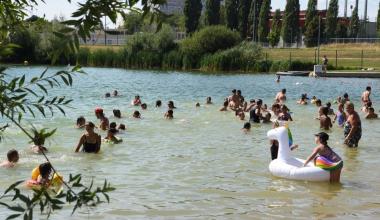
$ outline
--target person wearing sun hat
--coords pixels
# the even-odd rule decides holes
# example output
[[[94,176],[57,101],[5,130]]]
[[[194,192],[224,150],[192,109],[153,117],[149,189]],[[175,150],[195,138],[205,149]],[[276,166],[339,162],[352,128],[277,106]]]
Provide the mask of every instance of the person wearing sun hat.
[[[304,164],[305,167],[310,161],[314,160],[314,162],[315,166],[319,167],[325,170],[330,171],[330,182],[340,182],[340,176],[343,165],[343,161],[340,156],[331,149],[328,145],[327,141],[329,140],[329,136],[328,134],[324,132],[320,132],[320,133],[315,134],[315,143],[318,145],[314,149],[312,153],[307,159]]]

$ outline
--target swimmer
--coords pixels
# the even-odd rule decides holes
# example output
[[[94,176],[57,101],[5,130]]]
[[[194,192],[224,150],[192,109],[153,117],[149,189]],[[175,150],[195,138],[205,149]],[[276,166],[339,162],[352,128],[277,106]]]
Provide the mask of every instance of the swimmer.
[[[334,124],[336,120],[338,121],[338,125],[339,127],[343,127],[344,124],[346,120],[346,115],[343,108],[344,108],[344,105],[341,103],[339,103],[338,108],[338,110],[333,121]]]
[[[107,98],[111,97],[111,94],[107,92],[105,95],[105,98]]]
[[[195,106],[196,108],[200,107],[200,103],[198,101]]]
[[[156,105],[154,106],[158,107],[156,108],[161,107],[162,103],[162,101],[161,100],[157,100],[156,103]]]
[[[113,96],[116,97],[118,96],[118,91],[116,90],[113,91]]]
[[[322,167],[320,168],[331,171],[330,172],[330,182],[340,182],[340,176],[343,165],[343,162],[339,155],[336,153],[329,147],[327,142],[329,138],[329,135],[324,132],[321,132],[315,135],[315,143],[318,145],[314,149],[312,153],[307,159],[304,164],[304,168],[309,162],[314,161],[315,166],[319,166],[317,162],[319,158],[322,159],[329,161],[329,162],[334,164],[333,166],[328,168]]]
[[[85,127],[86,131],[81,137],[77,146],[75,150],[75,152],[79,152],[80,149],[83,145],[82,151],[88,153],[97,153],[100,151],[101,143],[101,136],[94,132],[95,125],[91,122],[88,122]]]
[[[349,147],[357,147],[362,135],[361,121],[359,115],[355,110],[354,108],[354,104],[351,102],[347,102],[346,105],[347,120],[346,121],[343,128],[344,128],[344,136],[345,138],[344,143]]]
[[[174,102],[173,101],[169,101],[168,104],[168,108],[172,110],[177,108],[174,106]]]
[[[262,100],[260,99],[258,99],[256,103],[256,106],[251,109],[250,112],[250,121],[254,123],[260,123],[261,118],[261,114],[262,108],[261,109],[262,104]]]
[[[327,101],[326,106],[328,109],[328,115],[335,115],[334,111],[331,107],[331,103],[329,101],[328,103]]]
[[[301,99],[297,101],[297,104],[303,105],[307,105],[308,103],[307,102],[307,98],[305,94],[302,94],[301,97]]]
[[[122,142],[122,139],[115,136],[115,135],[118,131],[116,129],[112,128],[110,128],[107,133],[107,135],[104,139],[104,140],[112,143],[117,144]]]
[[[102,130],[107,130],[109,127],[109,121],[107,117],[105,117],[103,110],[104,109],[98,108],[95,109],[95,114],[98,119],[100,119],[100,123],[99,128]]]
[[[275,98],[276,103],[281,103],[286,101],[286,90],[285,88],[283,89],[279,92],[277,94]]]
[[[362,105],[362,106],[366,106],[364,105],[372,100],[370,98],[371,92],[371,87],[369,86],[367,86],[365,91],[363,92],[361,97]]]
[[[322,105],[322,101],[319,99],[317,99],[315,103],[315,104],[317,107],[321,107]]]
[[[115,129],[117,133],[119,131],[116,129],[117,125],[116,122],[111,122],[109,128],[110,129]]]
[[[224,100],[223,107],[218,110],[221,111],[228,111],[228,101],[226,100],[225,102]]]
[[[142,103],[141,106],[142,110],[147,110],[147,104],[146,103]]]
[[[52,171],[52,167],[50,163],[51,162],[48,162],[40,164],[37,168],[36,167],[33,171],[32,174],[35,173],[35,171],[36,169],[40,170],[36,173],[40,173],[39,174],[38,176],[34,176],[32,175],[32,180],[36,180],[39,185],[49,186],[50,182],[50,175]]]
[[[139,111],[136,110],[136,112],[135,110],[132,117],[134,118],[141,119],[141,115]]]
[[[316,96],[313,96],[310,102],[312,103],[310,104],[315,104],[315,103],[317,100]]]
[[[293,120],[289,112],[289,110],[287,106],[286,105],[282,105],[281,108],[281,112],[278,117],[278,120],[283,121],[293,121]]]
[[[321,107],[319,111],[320,117],[319,115],[320,124],[320,128],[322,129],[329,130],[332,126],[331,119],[328,115],[328,108],[326,107],[322,107],[322,109]]]
[[[0,162],[0,167],[10,168],[15,166],[19,159],[19,155],[17,150],[11,149],[13,150],[9,150],[7,154],[7,160],[2,162],[1,164]]]
[[[113,113],[114,117],[119,118],[121,118],[121,111],[118,109],[113,109]]]
[[[374,108],[372,107],[371,106],[368,110],[368,112],[366,116],[365,115],[365,119],[376,119],[378,118],[378,114],[376,114]]]
[[[245,134],[246,133],[250,132],[251,128],[251,123],[249,122],[245,122],[247,123],[244,123],[242,130]]]
[[[136,95],[135,98],[132,103],[133,103],[134,106],[138,106],[142,104],[141,103],[140,96],[138,95]]]
[[[211,98],[212,97],[207,97],[206,100],[206,104],[213,104]]]
[[[164,118],[167,119],[173,119],[173,110],[169,110],[165,113]]]
[[[121,124],[123,123],[119,124],[118,129],[119,130],[125,131],[126,129],[126,128],[125,124]]]
[[[81,116],[77,118],[76,124],[76,128],[84,128],[85,127],[86,121],[84,117],[82,116]]]

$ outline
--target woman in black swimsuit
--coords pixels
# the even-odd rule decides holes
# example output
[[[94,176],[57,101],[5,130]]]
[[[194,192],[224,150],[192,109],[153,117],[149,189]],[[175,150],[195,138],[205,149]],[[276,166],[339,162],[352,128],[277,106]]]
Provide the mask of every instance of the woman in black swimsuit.
[[[80,149],[83,144],[83,146],[82,151],[88,153],[97,153],[100,151],[101,141],[101,136],[94,132],[95,125],[91,122],[88,122],[85,127],[86,131],[86,133],[82,135],[78,144],[76,148],[75,152],[79,152]]]

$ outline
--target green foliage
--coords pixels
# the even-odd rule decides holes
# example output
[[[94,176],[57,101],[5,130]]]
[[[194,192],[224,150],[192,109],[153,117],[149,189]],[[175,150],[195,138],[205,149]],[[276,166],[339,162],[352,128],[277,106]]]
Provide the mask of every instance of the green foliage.
[[[238,29],[240,33],[242,39],[246,39],[248,36],[249,35],[248,30],[249,24],[248,22],[248,18],[250,10],[250,6],[251,0],[239,0],[238,13]]]
[[[238,33],[231,30],[224,26],[209,26],[193,34],[193,36],[182,41],[180,47],[180,48],[184,55],[184,63],[193,67],[196,66],[200,58],[204,55],[210,53],[214,53],[220,50],[224,50],[232,47],[236,45],[240,40]]]
[[[358,9],[359,8],[355,7],[352,13],[351,20],[350,18],[349,31],[349,36],[352,38],[357,38],[359,33],[360,27],[360,23],[358,13]]]
[[[202,4],[201,0],[185,0],[184,10],[185,22],[186,33],[192,33],[197,30],[199,23],[202,11]]]
[[[31,197],[22,193],[18,186],[25,181],[19,181],[11,185],[0,198],[0,199],[7,198],[12,198],[12,200],[7,199],[6,202],[0,202],[1,205],[16,213],[9,216],[7,219],[11,219],[23,216],[23,219],[32,220],[34,215],[34,210],[38,207],[42,214],[47,214],[47,218],[49,218],[53,211],[62,209],[65,203],[74,203],[72,214],[79,208],[83,206],[92,207],[105,202],[109,202],[109,197],[108,193],[115,190],[115,188],[111,187],[109,183],[105,180],[103,186],[93,189],[93,180],[88,187],[81,183],[82,176],[79,174],[75,176],[70,175],[70,178],[67,185],[70,189],[66,192],[62,191],[56,192],[52,192],[52,190],[42,186],[41,189],[33,189],[33,193]]]
[[[338,22],[338,12],[339,14],[338,0],[331,0],[329,4],[329,7],[327,12],[326,25],[326,31],[325,29],[327,39],[334,38],[335,38],[337,34],[336,34]]]
[[[264,0],[262,5],[260,11],[258,26],[258,38],[259,42],[264,42],[264,43],[268,42],[269,26],[268,27],[269,22],[269,18],[271,5],[271,0]]]
[[[348,32],[347,27],[344,23],[338,22],[336,33],[337,38],[347,38],[348,34],[347,36],[348,33],[346,32]]]
[[[220,0],[206,0],[205,20],[206,25],[216,25],[220,24]]]
[[[268,38],[269,44],[273,47],[277,46],[280,40],[281,28],[281,12],[278,8],[275,12],[272,22],[271,32],[269,34]]]
[[[300,29],[299,26],[299,13],[300,9],[299,0],[288,0],[286,6],[283,18],[282,29],[282,37],[284,42],[287,43],[292,43],[296,42],[297,39],[298,41]]]
[[[379,2],[379,7],[377,17],[377,29],[378,37],[380,37],[380,4]]]
[[[304,35],[304,41],[306,46],[309,47],[313,47],[317,45],[318,44],[319,26],[319,20],[320,18],[317,11],[317,0],[309,0],[306,15],[306,19],[305,23],[306,29]]]
[[[227,27],[231,29],[232,30],[237,30],[238,28],[238,18],[239,0],[225,0],[225,5],[226,23]]]
[[[270,71],[272,72],[283,71],[309,71],[314,68],[314,63],[312,62],[308,62],[296,60],[295,60],[290,63],[289,61],[275,61],[271,63]]]
[[[139,32],[144,23],[143,19],[143,15],[140,12],[136,11],[132,11],[130,12],[124,16],[124,21],[123,26],[126,30],[127,28],[127,34],[132,34],[136,32]]]
[[[13,59],[10,61],[17,62],[23,62],[24,60],[33,61],[32,59],[34,58],[35,53],[37,46],[38,48],[38,43],[40,40],[39,35],[38,35],[27,29],[22,28],[18,27],[19,28],[14,28],[16,29],[9,34],[10,43],[20,46],[19,47],[14,49]]]
[[[248,20],[248,36],[252,36],[252,38],[256,43],[258,40],[258,27],[260,12],[263,1],[264,0],[251,0],[250,5]],[[253,37],[253,33],[254,31],[254,35]]]

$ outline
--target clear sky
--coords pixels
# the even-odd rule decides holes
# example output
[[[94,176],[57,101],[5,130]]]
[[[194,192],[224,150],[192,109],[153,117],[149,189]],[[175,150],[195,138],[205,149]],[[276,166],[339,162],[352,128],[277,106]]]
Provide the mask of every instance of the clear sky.
[[[45,14],[47,19],[52,19],[55,17],[64,16],[62,17],[69,18],[71,13],[75,11],[77,7],[77,2],[83,2],[83,0],[72,0],[72,3],[70,4],[65,0],[45,0],[45,4],[41,3],[37,8],[33,8],[33,10],[30,10],[31,15],[32,13],[39,16],[43,16]],[[368,16],[371,21],[375,21],[377,16],[377,12],[380,0],[368,0]],[[285,9],[286,0],[272,0],[272,10],[279,9]],[[361,19],[364,15],[364,0],[359,0],[359,15]],[[326,0],[320,0],[318,5],[319,9],[326,9]],[[340,15],[343,16],[344,6],[344,0],[339,0]],[[348,0],[348,17],[351,14],[350,5],[355,5],[355,0]],[[308,0],[300,0],[301,10],[306,9]]]

